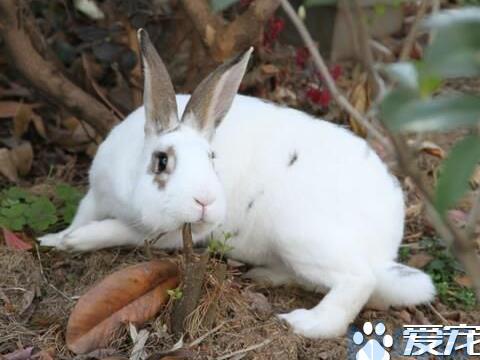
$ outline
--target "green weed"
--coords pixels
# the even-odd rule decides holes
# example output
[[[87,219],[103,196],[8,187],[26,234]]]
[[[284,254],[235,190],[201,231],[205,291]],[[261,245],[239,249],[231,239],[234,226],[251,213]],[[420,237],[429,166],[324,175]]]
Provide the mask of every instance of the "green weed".
[[[21,231],[27,228],[36,233],[44,232],[55,225],[67,225],[71,223],[82,194],[79,190],[71,186],[64,184],[58,184],[55,189],[56,198],[52,200],[45,196],[31,194],[27,190],[17,187],[11,187],[0,192],[0,226],[13,231]]]

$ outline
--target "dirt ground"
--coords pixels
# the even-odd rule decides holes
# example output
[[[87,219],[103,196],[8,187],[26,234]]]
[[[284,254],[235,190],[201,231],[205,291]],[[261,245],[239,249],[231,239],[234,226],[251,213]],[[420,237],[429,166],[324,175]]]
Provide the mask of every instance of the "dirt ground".
[[[30,251],[12,250],[4,246],[0,247],[0,354],[7,354],[16,350],[33,346],[41,351],[38,358],[45,359],[101,359],[111,355],[128,357],[133,345],[126,333],[121,336],[109,347],[86,356],[76,356],[66,348],[64,338],[67,319],[78,297],[96,282],[117,269],[154,258],[175,257],[180,255],[142,249],[119,249],[103,250],[88,254],[72,254],[45,249],[36,248]],[[197,359],[215,359],[227,355],[233,359],[346,359],[349,337],[326,340],[307,340],[293,334],[286,325],[277,320],[274,314],[284,312],[299,307],[313,307],[322,296],[295,288],[264,288],[240,278],[244,267],[234,263],[230,266],[226,280],[220,284],[211,276],[218,260],[211,260],[210,267],[204,286],[203,303],[217,303],[215,321],[207,328],[190,323],[191,334],[183,339],[186,345],[204,337],[196,346],[190,347],[187,355]],[[465,311],[437,300],[432,305],[406,308],[393,308],[386,311],[363,310],[353,325],[360,328],[365,321],[384,321],[390,334],[396,332],[405,324],[480,324],[480,312],[476,310]],[[178,340],[167,332],[170,303],[159,317],[145,326],[150,335],[145,348],[151,359],[162,359],[161,354],[169,351]],[[409,220],[406,239],[419,238],[415,234],[423,225],[417,221]]]

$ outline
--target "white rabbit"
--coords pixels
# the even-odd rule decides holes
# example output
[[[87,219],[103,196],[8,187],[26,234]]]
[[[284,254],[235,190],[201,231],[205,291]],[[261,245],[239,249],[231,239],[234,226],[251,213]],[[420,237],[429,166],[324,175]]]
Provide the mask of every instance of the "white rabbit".
[[[365,304],[370,301],[378,306],[413,305],[431,301],[436,293],[430,278],[422,272],[395,262],[404,227],[404,200],[400,185],[365,141],[343,128],[299,111],[245,96],[235,96],[247,65],[252,49],[221,66],[203,81],[191,96],[175,94],[165,67],[145,32],[140,29],[139,33],[145,74],[144,104],[113,129],[98,150],[90,171],[90,187],[70,227],[62,232],[41,237],[41,244],[76,251],[84,251],[120,245],[139,245],[150,235],[161,235],[156,245],[163,248],[181,247],[180,227],[187,222],[193,223],[194,241],[203,240],[210,233],[232,232],[230,256],[256,266],[247,275],[253,279],[279,285],[293,282],[330,290],[320,303],[312,309],[299,309],[279,316],[290,324],[296,333],[313,338],[338,336],[343,334]],[[177,101],[182,118],[177,116]]]

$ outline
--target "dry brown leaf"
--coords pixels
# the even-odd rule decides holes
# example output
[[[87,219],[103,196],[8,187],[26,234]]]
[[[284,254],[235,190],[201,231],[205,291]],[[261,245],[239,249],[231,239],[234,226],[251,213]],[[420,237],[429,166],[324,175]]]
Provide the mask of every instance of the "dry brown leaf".
[[[0,151],[0,174],[1,174],[6,177],[9,181],[14,182],[18,181],[18,174],[17,169],[12,159],[11,154],[9,149],[5,148],[1,148]]]
[[[21,104],[18,108],[13,121],[14,128],[13,130],[13,134],[15,138],[20,139],[22,136],[28,129],[32,116],[33,112],[30,106],[26,104]]]
[[[419,268],[423,268],[429,263],[433,260],[433,256],[430,255],[422,252],[423,253],[418,253],[410,257],[408,261],[408,265],[412,267]]]
[[[21,102],[9,101],[0,101],[0,118],[10,118],[14,117],[17,112],[18,107],[22,104]]]
[[[264,74],[271,75],[276,74],[279,72],[279,68],[276,66],[272,64],[265,64],[261,66],[261,69]]]
[[[466,275],[458,275],[460,276],[455,276],[454,280],[458,285],[471,288],[472,286],[472,282],[471,278]]]
[[[33,163],[33,148],[29,142],[23,142],[23,143],[10,150],[10,155],[13,163],[17,170],[19,174],[23,176],[29,173]]]
[[[418,146],[418,151],[420,151],[443,160],[445,157],[445,151],[438,145],[430,141],[424,141]]]
[[[47,139],[47,135],[44,123],[42,117],[41,117],[37,114],[33,112],[32,115],[32,121],[36,131],[42,138]]]
[[[127,267],[108,276],[82,296],[79,300],[70,316],[67,327],[66,342],[69,349],[78,354],[85,353],[107,345],[115,334],[124,324],[131,323],[139,325],[152,318],[157,314],[161,307],[168,299],[167,290],[175,288],[179,282],[178,269],[177,264],[171,261],[152,261]]]
[[[368,76],[364,73],[359,76],[359,78],[353,88],[349,97],[351,103],[360,113],[364,114],[368,109],[370,103],[367,77]],[[362,137],[366,137],[366,132],[364,128],[351,116],[349,116],[349,123],[353,132],[358,135]]]

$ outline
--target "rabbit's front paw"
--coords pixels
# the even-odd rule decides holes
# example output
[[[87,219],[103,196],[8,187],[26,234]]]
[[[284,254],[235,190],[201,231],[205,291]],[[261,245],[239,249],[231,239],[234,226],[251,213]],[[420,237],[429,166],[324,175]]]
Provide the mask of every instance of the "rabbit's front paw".
[[[64,250],[66,249],[65,242],[65,233],[63,230],[62,232],[49,234],[43,236],[39,238],[38,239],[40,243],[41,246],[54,247],[58,249]]]
[[[336,309],[330,309],[329,312],[318,311],[316,310],[298,309],[289,313],[277,315],[279,318],[287,322],[296,334],[310,338],[330,338],[340,336],[344,334],[348,325],[348,322],[345,318],[345,313]]]

